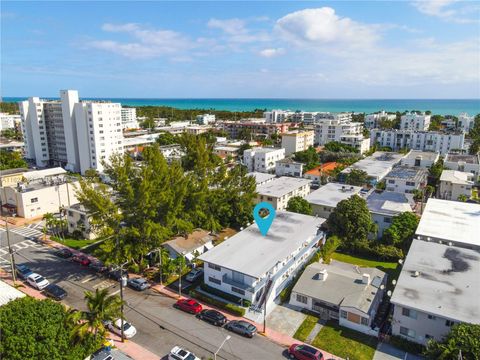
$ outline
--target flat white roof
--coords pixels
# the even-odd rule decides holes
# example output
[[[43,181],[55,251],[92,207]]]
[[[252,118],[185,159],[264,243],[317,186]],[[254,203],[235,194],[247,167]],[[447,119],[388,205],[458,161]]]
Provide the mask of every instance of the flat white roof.
[[[411,150],[405,157],[405,159],[416,159],[417,157],[421,157],[423,161],[424,160],[428,160],[435,161],[439,158],[439,153],[437,152],[430,152],[418,150]]]
[[[67,171],[60,167],[56,167],[54,168],[50,168],[41,170],[37,170],[26,172],[23,176],[28,180],[41,179],[45,177],[50,176],[62,175],[67,173]]]
[[[284,211],[277,211],[276,216],[267,235],[263,237],[255,223],[198,257],[203,261],[214,264],[257,278],[262,276],[280,261],[282,261],[305,242],[310,241],[316,236],[321,225],[327,219]]]
[[[469,180],[472,176],[472,175],[473,174],[464,172],[453,170],[443,170],[440,179],[440,181],[446,181],[455,184],[473,185],[473,181]]]
[[[403,193],[388,191],[373,191],[367,198],[367,205],[370,212],[379,214],[388,215],[397,215],[404,212],[412,212],[413,197],[411,194],[407,194]]]
[[[257,172],[251,172],[246,175],[248,175],[254,177],[257,185],[262,184],[275,178],[277,176],[273,174],[272,174]]]
[[[417,236],[422,236],[422,239],[429,237],[447,241],[456,242],[480,247],[480,205],[476,204],[430,198],[426,205],[416,232]]]
[[[15,299],[20,298],[25,296],[25,294],[12,286],[3,281],[0,280],[0,306],[2,306]]]
[[[348,185],[337,183],[327,183],[327,184],[312,192],[305,198],[309,203],[317,205],[332,207],[336,207],[339,202],[347,199],[361,191],[362,187]]]
[[[269,148],[257,147],[259,148],[255,148],[244,150],[247,151],[252,151],[255,153],[268,153],[278,151],[285,151],[285,149],[283,148]]]
[[[257,191],[260,195],[276,197],[278,198],[283,196],[302,187],[311,183],[311,181],[307,179],[288,177],[280,177],[261,185],[257,187]]]
[[[391,152],[376,152],[370,156],[355,163],[342,171],[342,173],[349,173],[353,169],[357,169],[365,171],[369,176],[377,180],[380,180],[387,175],[394,165],[398,164],[405,155],[397,153]]]
[[[477,302],[480,297],[480,256],[479,251],[419,240],[413,240],[391,299],[392,303],[397,304],[449,319],[464,322],[480,324],[480,307]],[[419,276],[414,276],[417,271]]]

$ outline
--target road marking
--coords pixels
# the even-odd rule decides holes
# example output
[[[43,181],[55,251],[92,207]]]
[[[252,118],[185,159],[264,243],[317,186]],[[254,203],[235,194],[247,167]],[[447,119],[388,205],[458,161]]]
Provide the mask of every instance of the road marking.
[[[43,233],[42,232],[32,228],[28,228],[25,227],[21,228],[14,228],[9,231],[11,232],[18,235],[26,237],[33,237],[37,238],[43,235]]]
[[[89,276],[83,280],[82,279],[81,283],[85,283],[88,282],[93,279],[97,277],[95,275],[93,276]]]
[[[93,290],[94,289],[102,290],[110,287],[114,285],[116,285],[117,284],[109,280],[105,280],[93,286]]]
[[[119,293],[120,291],[120,289],[110,294],[112,296],[113,296]]]
[[[4,255],[8,254],[8,251],[2,248],[0,248],[0,256],[4,256]]]

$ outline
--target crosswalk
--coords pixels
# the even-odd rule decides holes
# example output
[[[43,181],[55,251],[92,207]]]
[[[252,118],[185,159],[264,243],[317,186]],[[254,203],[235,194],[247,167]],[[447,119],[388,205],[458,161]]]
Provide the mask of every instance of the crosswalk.
[[[26,238],[35,239],[39,238],[44,235],[43,234],[42,232],[34,228],[27,227],[24,227],[20,228],[14,228],[9,230],[10,232],[15,234],[20,235]]]

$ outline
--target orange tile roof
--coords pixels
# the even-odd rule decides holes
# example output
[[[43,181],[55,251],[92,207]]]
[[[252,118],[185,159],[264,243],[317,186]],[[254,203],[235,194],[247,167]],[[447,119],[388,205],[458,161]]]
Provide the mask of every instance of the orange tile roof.
[[[319,176],[323,174],[328,174],[337,167],[339,166],[339,164],[335,162],[327,162],[308,171],[304,174]]]

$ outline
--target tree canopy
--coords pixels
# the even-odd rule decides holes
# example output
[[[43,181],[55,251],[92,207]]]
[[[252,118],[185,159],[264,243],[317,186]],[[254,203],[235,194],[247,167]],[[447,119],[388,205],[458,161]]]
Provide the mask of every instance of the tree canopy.
[[[475,154],[479,153],[480,149],[480,114],[477,114],[474,120],[474,124],[473,128],[469,131],[469,136],[472,140],[472,144],[470,145],[469,152],[471,154]]]
[[[480,325],[476,324],[460,323],[452,326],[451,330],[443,340],[438,342],[434,340],[428,342],[425,354],[428,359],[443,360],[458,360],[461,351],[462,359],[475,360],[480,360]]]
[[[336,141],[332,141],[325,144],[324,147],[325,150],[333,152],[341,152],[354,153],[358,153],[359,151],[355,148],[349,145],[345,144]]]
[[[418,216],[411,212],[403,212],[403,213],[394,217],[390,226],[384,231],[383,236],[382,242],[387,245],[392,245],[400,249],[405,253],[407,252],[409,248],[419,222]]]
[[[301,163],[305,164],[304,168],[304,172],[310,170],[319,165],[319,156],[316,151],[314,147],[309,147],[307,150],[294,153],[293,157],[295,161],[301,162]]]
[[[312,215],[313,213],[312,207],[310,203],[306,200],[303,198],[299,196],[294,196],[289,199],[286,210],[289,211],[307,215]]]
[[[431,166],[428,171],[429,173],[429,184],[435,187],[438,185],[441,175],[444,169],[444,162],[442,158],[441,158]]]
[[[15,151],[13,152],[9,152],[4,150],[0,150],[0,170],[4,170],[16,168],[24,168],[28,167],[28,165],[24,159],[22,157],[21,153]]]
[[[351,171],[346,175],[345,179],[345,183],[351,185],[357,186],[361,186],[367,183],[368,179],[368,175],[365,171],[358,169],[351,169]]]

